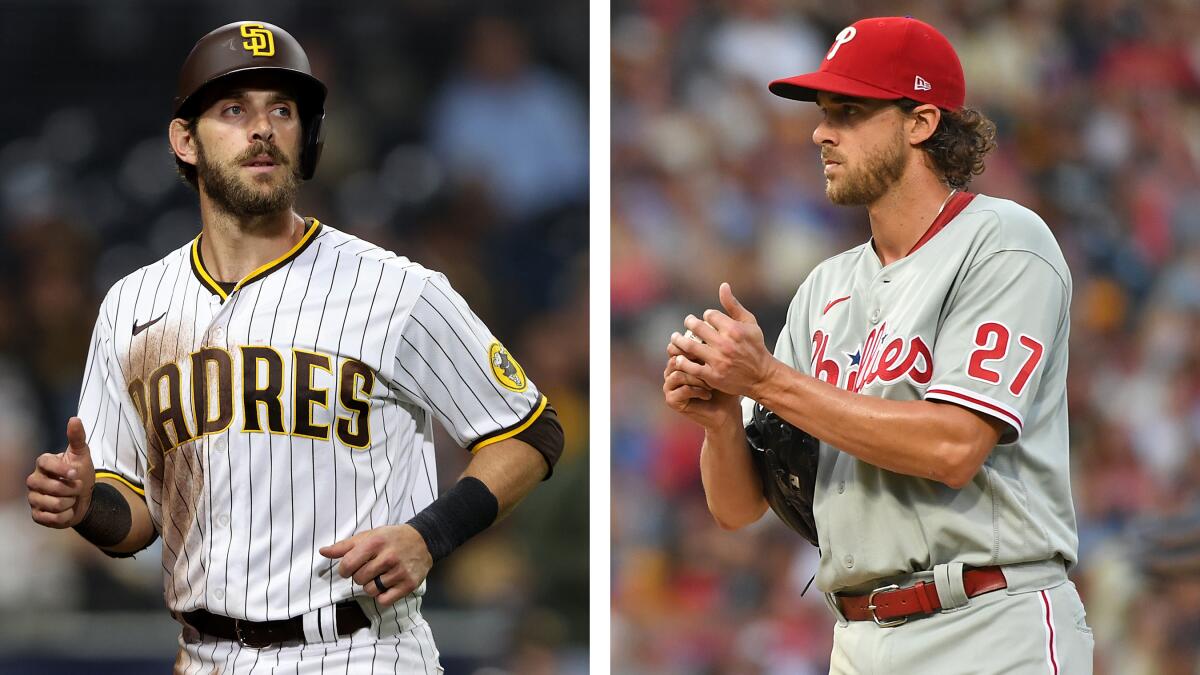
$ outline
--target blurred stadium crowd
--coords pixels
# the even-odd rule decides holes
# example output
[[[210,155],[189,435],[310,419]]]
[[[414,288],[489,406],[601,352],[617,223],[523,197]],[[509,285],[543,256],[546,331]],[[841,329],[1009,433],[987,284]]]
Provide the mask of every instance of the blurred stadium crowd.
[[[425,606],[449,672],[584,673],[587,659],[587,189],[587,3],[528,0],[509,3],[408,1],[396,3],[273,2],[256,11],[231,3],[128,0],[121,3],[6,1],[0,3],[0,71],[4,71],[6,105],[0,107],[0,282],[15,293],[0,295],[0,543],[0,672],[52,672],[45,660],[31,661],[49,638],[70,642],[80,634],[119,657],[127,649],[174,657],[175,644],[145,645],[146,635],[113,634],[112,612],[146,610],[176,632],[163,604],[158,545],[131,561],[109,561],[72,533],[41,529],[31,522],[23,482],[39,452],[62,450],[66,420],[75,410],[90,334],[100,299],[113,281],[192,239],[199,231],[197,197],[176,175],[165,134],[178,70],[194,41],[218,25],[249,17],[279,24],[298,38],[329,88],[324,155],[315,180],[302,188],[299,210],[445,273],[553,402],[567,431],[567,449],[553,479],[542,486],[510,517],[434,569]],[[453,483],[469,457],[442,435],[439,472],[443,488]],[[131,672],[115,658],[86,664],[77,644],[65,653],[76,660],[74,672]]]
[[[1200,521],[1195,516],[1200,480],[1200,6],[1190,0],[978,0],[889,2],[792,0],[615,0],[613,12],[612,204],[613,428],[613,672],[618,673],[819,673],[827,670],[833,621],[818,592],[800,593],[816,567],[816,551],[769,516],[744,532],[720,532],[707,512],[697,471],[701,431],[664,407],[660,390],[668,337],[687,313],[718,306],[717,285],[727,279],[774,340],[793,292],[816,263],[869,238],[865,210],[829,206],[811,133],[818,119],[815,106],[773,98],[765,88],[769,80],[815,69],[839,28],[868,15],[911,15],[939,27],[955,44],[966,70],[968,104],[983,109],[999,126],[999,147],[970,189],[1015,200],[1036,210],[1053,229],[1073,271],[1074,293],[1069,385],[1073,487],[1079,524],[1081,562],[1074,571],[1096,638],[1097,674],[1200,673]]]

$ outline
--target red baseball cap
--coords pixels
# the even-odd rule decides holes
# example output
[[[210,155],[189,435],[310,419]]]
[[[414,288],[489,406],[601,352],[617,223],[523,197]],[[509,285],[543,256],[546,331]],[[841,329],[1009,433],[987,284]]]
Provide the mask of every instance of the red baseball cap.
[[[814,102],[821,91],[851,96],[884,99],[907,98],[955,111],[964,105],[965,87],[963,70],[955,50],[946,37],[928,24],[908,17],[879,17],[861,20],[843,29],[836,37],[818,71],[773,81],[768,85],[771,92],[781,97]]]

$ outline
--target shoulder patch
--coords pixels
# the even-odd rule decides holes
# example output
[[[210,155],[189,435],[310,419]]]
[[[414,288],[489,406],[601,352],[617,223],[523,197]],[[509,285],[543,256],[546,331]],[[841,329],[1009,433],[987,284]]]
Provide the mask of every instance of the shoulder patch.
[[[489,361],[494,376],[501,385],[510,390],[518,392],[525,391],[529,385],[522,368],[503,346],[499,341],[493,341],[489,349]]]

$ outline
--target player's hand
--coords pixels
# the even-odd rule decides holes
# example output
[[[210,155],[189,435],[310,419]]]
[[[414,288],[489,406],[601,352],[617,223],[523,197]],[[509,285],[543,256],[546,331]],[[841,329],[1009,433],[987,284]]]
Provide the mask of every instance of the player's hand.
[[[762,331],[753,315],[736,299],[728,283],[722,283],[719,290],[720,301],[727,314],[713,309],[705,310],[703,320],[689,314],[684,323],[703,343],[681,335],[673,335],[671,340],[673,364],[677,369],[706,383],[713,389],[730,394],[758,399],[757,392],[770,378],[779,363],[766,348]]]
[[[71,417],[67,425],[68,447],[61,454],[45,453],[37,458],[34,471],[26,479],[32,519],[40,525],[59,529],[71,527],[79,523],[86,514],[90,505],[95,479],[94,469],[82,421],[77,417]]]
[[[383,526],[363,532],[329,546],[319,549],[320,554],[331,559],[342,559],[336,570],[342,578],[351,578],[380,604],[389,605],[409,594],[424,580],[432,566],[433,561],[423,537],[412,526],[411,525]],[[374,579],[379,576],[387,591],[380,592]]]
[[[717,429],[732,423],[740,424],[741,415],[738,397],[714,390],[698,377],[690,375],[679,369],[675,363],[675,357],[681,353],[670,343],[668,349],[669,358],[664,373],[663,392],[667,405],[707,429]],[[675,333],[672,338],[679,335]]]

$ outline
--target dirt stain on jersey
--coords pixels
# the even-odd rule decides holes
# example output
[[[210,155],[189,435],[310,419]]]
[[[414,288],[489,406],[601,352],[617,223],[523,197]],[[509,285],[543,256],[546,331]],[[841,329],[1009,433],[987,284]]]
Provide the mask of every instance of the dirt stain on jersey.
[[[205,476],[204,463],[198,444],[194,441],[183,444],[167,454],[149,474],[154,493],[161,496],[161,535],[168,551],[167,556],[174,556],[175,560],[164,561],[174,568],[176,580],[186,579],[188,562],[196,563],[195,559],[200,553],[202,539],[200,530],[196,526],[198,507],[203,494]]]
[[[150,401],[159,397],[159,392],[152,391],[150,385],[153,375],[166,364],[178,364],[191,353],[193,337],[188,330],[180,331],[179,326],[191,326],[191,319],[169,313],[166,317],[132,338],[129,351],[121,366],[127,382],[137,389],[140,383],[142,401],[133,396],[146,436],[146,473],[147,491],[161,506],[160,532],[166,549],[164,563],[173,568],[177,582],[187,579],[187,562],[200,554],[200,531],[194,526],[205,479],[204,464],[199,443],[191,437],[194,430],[182,429],[185,441],[175,446],[162,442],[151,412],[156,405]]]

